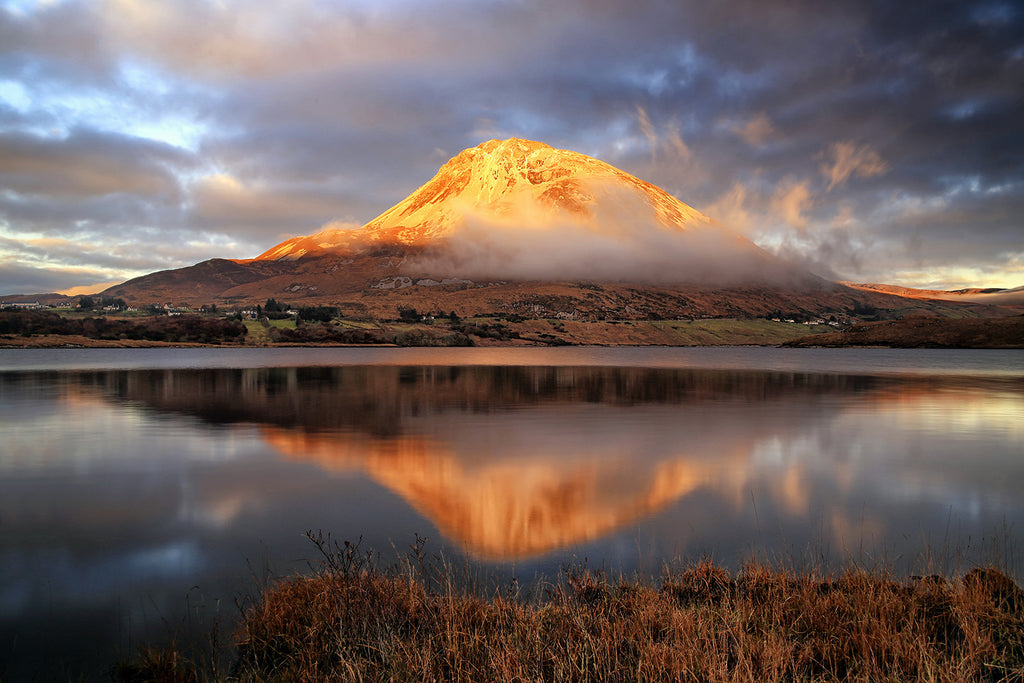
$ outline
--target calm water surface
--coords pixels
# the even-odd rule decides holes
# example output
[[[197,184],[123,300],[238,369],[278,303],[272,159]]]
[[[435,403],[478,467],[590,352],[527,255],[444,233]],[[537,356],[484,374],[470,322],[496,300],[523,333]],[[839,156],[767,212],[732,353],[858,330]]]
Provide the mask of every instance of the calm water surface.
[[[196,349],[0,351],[0,678],[104,677],[106,667],[141,643],[208,632],[216,621],[229,628],[242,602],[271,577],[306,569],[317,553],[302,533],[316,529],[378,549],[390,561],[421,536],[429,537],[427,550],[505,581],[552,575],[568,562],[655,575],[665,563],[710,555],[734,569],[750,557],[784,558],[790,564],[882,564],[903,572],[939,569],[955,573],[993,559],[1021,577],[1019,537],[1024,521],[1024,353],[1017,351],[913,351],[797,349]]]

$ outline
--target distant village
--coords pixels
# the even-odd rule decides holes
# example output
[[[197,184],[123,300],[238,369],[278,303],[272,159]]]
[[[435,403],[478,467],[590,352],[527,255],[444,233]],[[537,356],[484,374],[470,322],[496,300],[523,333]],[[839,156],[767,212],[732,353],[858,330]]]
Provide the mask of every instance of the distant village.
[[[109,300],[105,299],[95,303],[90,297],[82,297],[77,299],[46,303],[37,300],[29,301],[0,301],[0,310],[43,310],[66,311],[93,311],[109,313],[125,312],[130,313],[138,312],[159,313],[169,315],[178,315],[194,313],[214,313],[218,310],[215,305],[204,305],[196,310],[186,305],[160,304],[154,304],[141,308],[130,305],[120,299]]]
[[[192,314],[215,314],[219,312],[216,304],[205,304],[195,308],[186,304],[156,303],[141,307],[128,304],[124,300],[105,297],[97,300],[92,297],[71,297],[57,301],[43,302],[37,300],[0,300],[0,310],[39,310],[91,312],[100,312],[113,314],[126,313],[158,314],[172,316]],[[257,319],[261,313],[258,307],[245,309],[238,311],[230,311],[246,319]],[[298,315],[299,311],[290,309],[284,312],[293,317]]]
[[[75,299],[71,297],[53,302],[0,300],[0,310],[94,311],[113,314],[128,313],[155,314],[173,316],[196,314],[205,315],[221,313],[234,316],[240,320],[258,320],[264,317],[279,318],[298,318],[303,311],[269,299],[266,306],[260,305],[232,311],[219,311],[215,304],[204,304],[196,308],[185,304],[155,303],[140,308],[126,303],[123,299],[104,297],[99,300],[86,296]],[[833,315],[828,318],[816,318],[770,317],[771,322],[840,328],[851,324],[852,320]],[[576,319],[575,315],[558,312],[536,311],[539,317],[553,317],[561,319]],[[422,322],[432,322],[433,316],[423,316]]]

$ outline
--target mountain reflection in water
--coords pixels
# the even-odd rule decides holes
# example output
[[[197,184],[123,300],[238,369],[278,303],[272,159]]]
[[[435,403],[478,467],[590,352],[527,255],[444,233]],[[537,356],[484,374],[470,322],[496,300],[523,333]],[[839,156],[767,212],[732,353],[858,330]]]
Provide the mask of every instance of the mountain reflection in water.
[[[435,525],[450,542],[479,558],[514,561],[594,541],[699,493],[738,516],[756,492],[756,503],[794,519],[819,514],[829,542],[849,543],[881,533],[886,520],[870,510],[815,506],[811,502],[829,496],[843,501],[866,483],[894,495],[938,496],[947,505],[995,504],[1008,494],[1004,472],[976,473],[962,451],[921,453],[919,436],[934,427],[946,444],[956,443],[959,418],[973,449],[986,447],[977,436],[1007,431],[1002,440],[1021,442],[1020,385],[991,380],[929,379],[736,371],[590,367],[338,367],[97,373],[90,378],[107,396],[158,411],[191,415],[209,424],[254,423],[265,441],[288,460],[314,463],[332,473],[361,472],[394,492]]]

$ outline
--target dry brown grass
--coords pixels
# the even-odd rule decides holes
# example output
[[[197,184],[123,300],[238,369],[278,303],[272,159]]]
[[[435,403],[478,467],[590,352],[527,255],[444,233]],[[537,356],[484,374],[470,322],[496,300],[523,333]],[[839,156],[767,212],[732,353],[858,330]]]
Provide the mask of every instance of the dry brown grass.
[[[230,680],[253,681],[1024,681],[1024,593],[1012,579],[994,568],[976,568],[955,582],[934,575],[897,581],[881,573],[854,569],[826,577],[749,563],[736,576],[707,560],[666,574],[656,581],[612,579],[583,567],[568,568],[559,579],[526,596],[514,589],[494,590],[486,598],[469,589],[450,567],[407,566],[384,571],[361,559],[355,546],[347,545],[316,574],[285,579],[270,588],[246,614],[238,632],[236,665]]]

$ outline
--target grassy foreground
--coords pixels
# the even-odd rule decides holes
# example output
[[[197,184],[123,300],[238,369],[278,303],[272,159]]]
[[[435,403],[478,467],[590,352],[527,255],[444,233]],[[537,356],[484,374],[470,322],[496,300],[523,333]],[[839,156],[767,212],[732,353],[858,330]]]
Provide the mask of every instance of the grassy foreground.
[[[319,539],[327,561],[313,576],[295,576],[272,585],[245,614],[236,636],[231,671],[194,664],[174,650],[146,650],[136,662],[119,667],[119,680],[222,681],[1024,681],[1024,590],[998,569],[977,567],[955,581],[931,575],[898,581],[882,573],[853,569],[831,576],[748,564],[735,576],[708,560],[664,574],[658,581],[614,580],[583,567],[565,569],[558,579],[525,596],[515,584],[481,597],[450,567],[416,566],[379,570],[353,545],[329,547]]]

